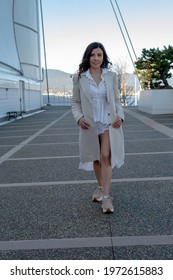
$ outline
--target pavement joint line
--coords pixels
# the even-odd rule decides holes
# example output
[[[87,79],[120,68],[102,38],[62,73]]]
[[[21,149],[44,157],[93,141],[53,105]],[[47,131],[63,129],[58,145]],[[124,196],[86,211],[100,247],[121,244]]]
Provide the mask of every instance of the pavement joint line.
[[[127,130],[126,128],[125,132],[127,132],[128,134],[128,132],[132,133],[136,133],[137,131],[137,133],[146,132],[155,132],[155,130],[154,129],[150,129],[138,130]]]
[[[172,140],[172,139],[168,137],[165,137],[161,138],[150,138],[136,139],[124,139],[125,142],[142,142],[145,141],[143,142],[150,141],[159,141],[163,140],[164,141],[168,140]]]
[[[60,145],[64,145],[79,144],[79,142],[77,141],[75,142],[62,142],[64,143],[60,142],[44,143],[30,143],[27,145],[34,145],[32,146],[37,145],[58,145],[56,144]],[[169,138],[148,138],[150,139],[146,138],[148,139],[128,139],[130,140],[125,139],[124,141],[126,142],[130,142],[134,141],[132,142],[141,141],[159,141],[157,140],[161,141],[161,140],[165,141],[169,140],[167,141],[173,140]],[[0,146],[4,147],[2,146],[7,146],[5,145],[0,145]],[[14,146],[13,144],[12,146]]]
[[[28,146],[33,146],[37,145],[35,146],[40,145],[38,146],[43,145],[68,145],[66,144],[70,145],[79,144],[79,142],[62,142],[64,143],[60,142],[55,142],[57,143],[29,143]]]
[[[37,124],[35,121],[35,124],[31,124],[28,122],[29,123],[25,123],[25,125],[19,125],[15,124],[15,128],[18,128],[17,132],[18,131],[23,130],[24,127],[26,130],[26,125],[30,125],[32,128],[32,130],[37,129],[40,127],[45,127],[46,124],[47,126],[47,122],[44,124]],[[13,127],[9,126],[7,126],[6,125],[5,130],[2,129],[2,131],[8,131],[7,132],[11,131],[12,128],[13,130],[14,126]],[[50,123],[49,121],[48,125]]]
[[[0,145],[0,148],[5,147],[11,147],[9,146],[13,147],[16,145],[12,144],[14,145],[10,144],[9,145],[7,144],[5,145]]]
[[[39,135],[39,137],[52,136],[57,136],[62,135],[60,136],[64,135],[66,136],[67,135],[77,135],[80,133],[57,133],[55,134],[47,134]],[[31,136],[29,135],[15,135],[17,136],[12,135],[9,135],[5,136],[0,136],[0,139],[4,138],[8,138],[9,140],[9,137],[17,138],[21,138]],[[23,133],[23,130],[22,131]]]
[[[126,156],[137,155],[150,155],[165,154],[172,154],[173,152],[173,151],[160,151],[158,152],[146,152],[132,153],[125,153]]]
[[[40,137],[49,136],[55,136],[59,135],[57,136],[62,135],[77,135],[80,133],[76,132],[78,133],[73,132],[75,133],[58,133],[54,134],[48,133],[50,134],[44,134],[40,135]],[[133,130],[129,130],[125,132],[129,133],[137,133],[146,132],[144,133],[149,132],[151,132],[152,133],[156,131],[153,129],[149,129],[151,130],[139,130],[141,131],[137,130],[139,131]],[[3,137],[1,138],[4,138],[9,137],[7,136]]]
[[[58,133],[54,134],[48,133],[50,134],[45,134],[39,135],[39,137],[52,136],[65,136],[69,135],[71,136],[80,134],[78,132],[76,133]],[[1,139],[9,138],[9,136],[15,138],[20,138],[27,137],[30,135],[25,135],[26,134],[22,135],[16,135],[16,136],[14,135],[0,136],[0,140]],[[149,132],[153,133],[155,130],[153,129],[151,130],[144,130],[138,131],[132,130],[134,131],[130,130],[126,131],[128,133],[136,133],[140,134],[142,132],[148,133]],[[22,131],[23,133],[23,130]]]
[[[143,123],[144,123],[150,127],[151,127],[167,136],[171,138],[173,138],[173,129],[170,128],[165,126],[162,124],[158,123],[158,122],[151,119],[152,118],[147,117],[135,112],[133,112],[128,109],[124,109],[125,112],[139,120]]]
[[[10,158],[5,161],[20,161],[37,160],[54,159],[64,159],[75,158],[79,158],[79,155],[69,155],[65,156],[49,156],[37,157],[21,158]],[[168,154],[172,154],[173,152],[173,151],[164,151],[160,152],[147,152],[131,153],[125,153],[126,156],[130,156],[145,155],[153,155]]]
[[[0,241],[0,251],[26,250],[30,250],[59,249],[82,248],[91,248],[106,247],[110,247],[114,246],[114,247],[137,246],[144,246],[173,245],[173,235],[157,235],[155,236],[126,236],[98,237],[76,238],[72,238],[52,239],[30,240],[18,240]]]
[[[60,142],[44,143],[30,143],[26,144],[29,146],[46,145],[68,145],[79,144],[79,142],[77,141],[75,142],[62,142],[64,143]],[[148,138],[146,139],[125,139],[125,142],[134,142],[145,141],[143,142],[150,141],[162,141],[173,140],[169,138]],[[12,146],[16,146],[13,144],[14,145],[10,144],[8,145],[0,145],[0,147]]]
[[[47,130],[51,132],[51,130],[59,130],[59,129],[63,131],[66,131],[70,129],[71,130],[77,130],[78,132],[79,128],[77,127],[72,126],[67,128],[61,127],[56,128],[58,127],[54,128],[51,128]]]
[[[9,137],[12,137],[13,139],[16,138],[22,138],[26,137],[26,138],[31,136],[27,135],[23,135],[19,136],[21,135],[16,136],[12,135],[10,136],[0,136],[0,139],[5,138],[9,139]]]
[[[1,132],[6,133],[15,133],[18,131],[14,130],[8,129],[10,130],[1,130]],[[22,133],[23,131],[25,132],[28,131],[26,132],[30,131],[34,131],[38,129],[36,128],[32,129],[22,129]],[[19,131],[20,131],[20,130],[19,129]]]
[[[50,123],[43,128],[36,132],[36,133],[29,137],[25,140],[13,148],[2,156],[1,156],[0,160],[0,164],[1,164],[6,160],[9,158],[15,153],[26,145],[41,134],[43,132],[50,127],[63,118],[72,111],[70,110],[69,110],[55,120]]]
[[[27,160],[25,161],[30,160],[38,160],[53,159],[64,159],[68,158],[66,159],[73,158],[79,158],[79,155],[73,155],[69,156],[54,156],[50,157],[52,156],[42,157],[38,157],[22,158],[10,158],[6,160],[9,161],[22,161],[23,159],[23,161]]]
[[[71,135],[71,136],[75,135],[79,135],[79,133],[57,133],[55,134],[45,134],[39,135],[39,137],[52,136],[60,136],[61,134],[61,136],[65,135],[66,136]]]
[[[13,187],[31,187],[50,186],[55,186],[72,185],[91,184],[97,184],[97,180],[95,179],[91,180],[82,180],[64,181],[57,181],[39,182],[32,182],[14,183],[4,183],[0,184],[0,188]],[[135,182],[141,182],[160,181],[173,181],[173,176],[169,176],[165,177],[160,177],[136,178],[130,178],[112,179],[111,182],[114,183]]]

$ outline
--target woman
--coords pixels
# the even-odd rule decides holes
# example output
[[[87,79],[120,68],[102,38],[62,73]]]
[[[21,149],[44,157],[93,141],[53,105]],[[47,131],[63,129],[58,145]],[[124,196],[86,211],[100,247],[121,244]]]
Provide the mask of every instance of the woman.
[[[109,194],[112,175],[112,170],[115,166],[120,167],[124,164],[124,141],[122,127],[122,123],[124,119],[124,115],[118,92],[116,74],[108,70],[110,62],[104,47],[101,43],[93,42],[85,50],[81,64],[79,66],[78,74],[74,74],[73,83],[72,112],[76,121],[80,127],[79,138],[80,160],[79,168],[86,170],[94,170],[98,183],[98,187],[92,196],[92,201],[102,201],[102,208],[104,213],[109,213],[114,211],[112,203],[112,199]]]

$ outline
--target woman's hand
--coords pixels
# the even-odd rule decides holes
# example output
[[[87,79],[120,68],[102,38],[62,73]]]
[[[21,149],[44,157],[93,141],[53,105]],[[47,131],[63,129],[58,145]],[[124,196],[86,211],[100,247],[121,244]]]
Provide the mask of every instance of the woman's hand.
[[[81,128],[84,129],[89,129],[89,127],[90,125],[86,122],[84,117],[82,117],[80,118],[78,123]]]
[[[122,124],[123,120],[118,116],[114,123],[112,125],[113,128],[119,128]]]

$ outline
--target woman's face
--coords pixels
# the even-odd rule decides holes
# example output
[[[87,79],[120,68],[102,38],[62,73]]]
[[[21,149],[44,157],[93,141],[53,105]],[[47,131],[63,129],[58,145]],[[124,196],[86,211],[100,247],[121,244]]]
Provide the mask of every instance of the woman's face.
[[[91,55],[89,60],[90,66],[91,68],[96,69],[100,68],[103,62],[103,52],[101,48],[95,48],[91,53]]]

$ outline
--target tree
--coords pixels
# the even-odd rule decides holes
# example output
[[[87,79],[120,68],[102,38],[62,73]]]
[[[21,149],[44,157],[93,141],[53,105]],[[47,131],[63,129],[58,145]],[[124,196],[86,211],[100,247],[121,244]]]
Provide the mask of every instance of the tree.
[[[171,78],[172,74],[171,74],[170,70],[173,69],[173,47],[169,45],[168,48],[164,46],[163,50],[152,48],[148,50],[144,48],[142,51],[142,54],[140,58],[135,62],[136,68],[135,72],[133,73],[137,74],[141,83],[141,87],[144,89],[166,88],[172,88],[169,84],[167,80],[167,79]]]
[[[123,103],[125,106],[126,100],[127,89],[126,86],[126,79],[127,73],[126,75],[127,62],[123,61],[119,59],[120,60],[117,60],[115,64],[113,66],[114,69],[117,74],[118,82],[118,89]]]
[[[127,70],[127,61],[120,59],[119,59],[113,64],[113,68],[117,74],[118,82],[118,88],[121,98],[121,100],[125,107],[126,103],[126,98],[132,96],[132,94],[134,91],[134,90],[131,85],[130,86],[127,82],[129,73],[128,75]]]

